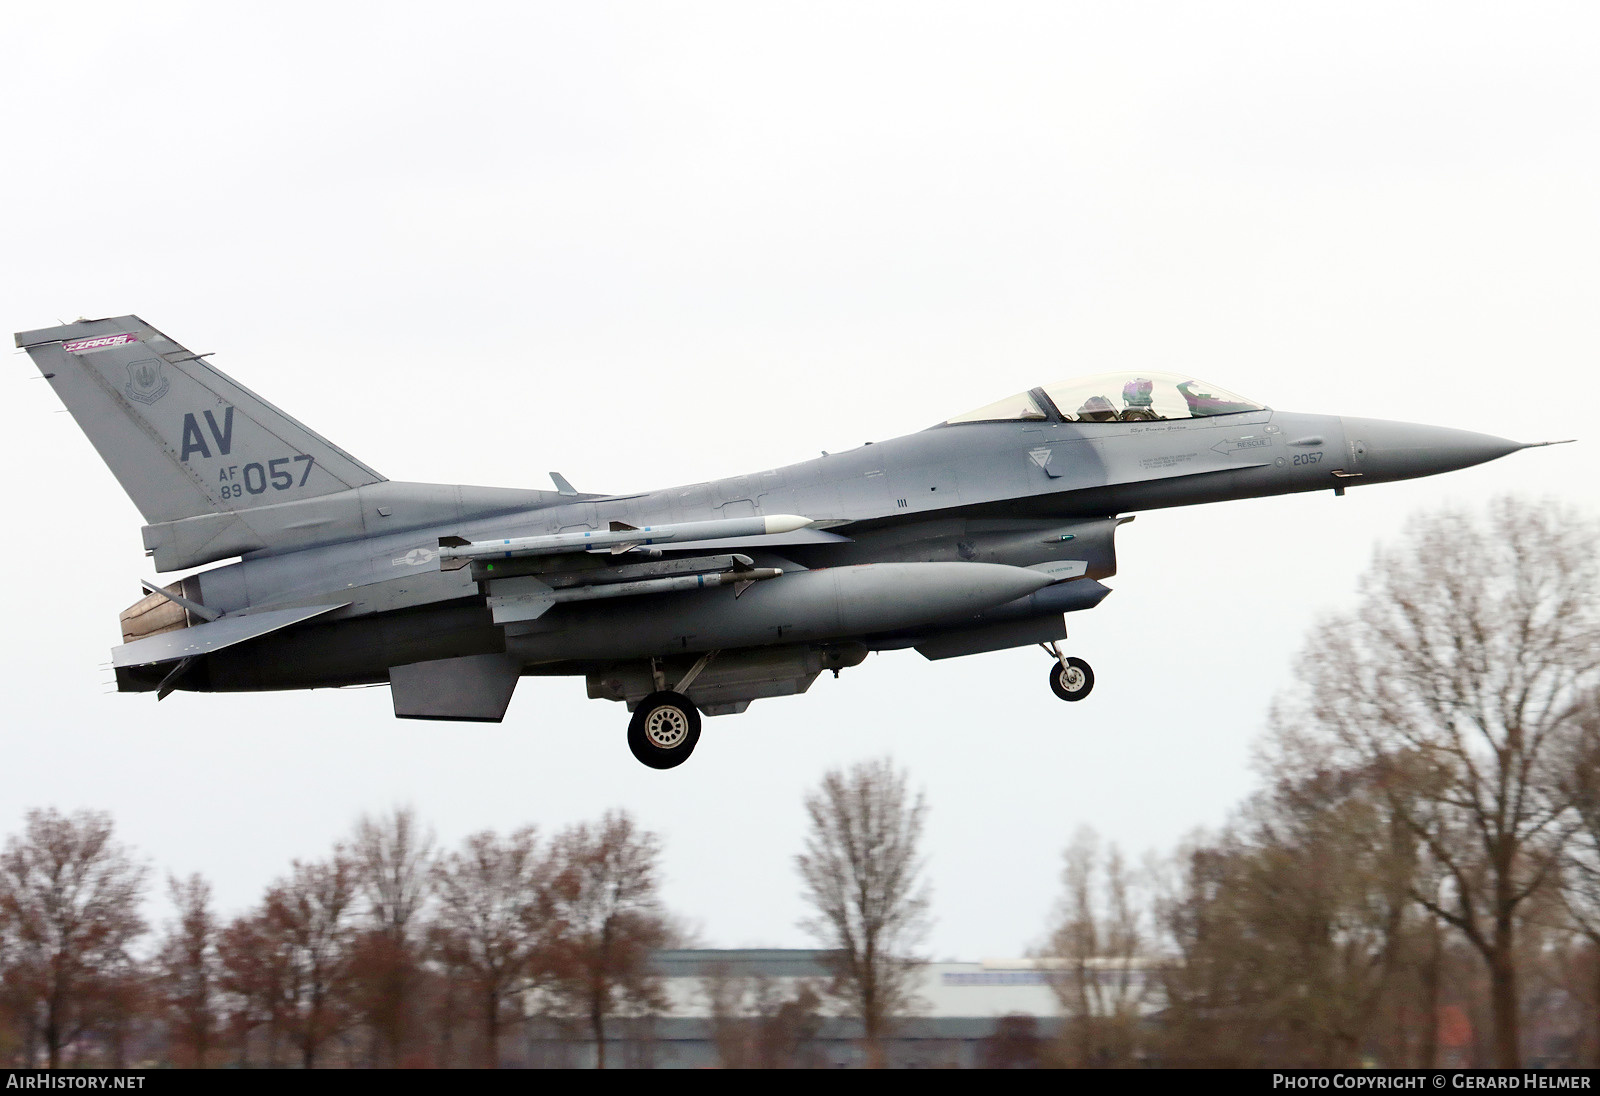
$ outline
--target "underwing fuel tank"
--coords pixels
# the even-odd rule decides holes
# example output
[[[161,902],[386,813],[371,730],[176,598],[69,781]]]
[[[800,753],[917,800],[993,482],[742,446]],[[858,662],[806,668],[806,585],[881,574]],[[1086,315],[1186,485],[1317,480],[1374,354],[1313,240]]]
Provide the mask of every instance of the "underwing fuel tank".
[[[650,657],[666,651],[699,651],[847,637],[914,627],[923,623],[976,613],[1026,596],[1055,582],[1053,576],[1028,568],[982,563],[916,562],[867,564],[796,572],[755,584],[736,600],[728,591],[708,590],[585,605],[581,615],[553,611],[535,621],[507,626],[507,651],[530,663],[564,659],[609,659]]]

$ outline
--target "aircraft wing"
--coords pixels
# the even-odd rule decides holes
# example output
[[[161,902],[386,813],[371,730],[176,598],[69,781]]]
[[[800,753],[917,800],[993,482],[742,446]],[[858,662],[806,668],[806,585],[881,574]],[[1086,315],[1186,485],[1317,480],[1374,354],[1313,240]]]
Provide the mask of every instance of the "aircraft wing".
[[[143,638],[113,649],[113,666],[120,669],[166,663],[213,652],[272,633],[343,607],[345,603],[334,605],[311,606],[224,617],[194,626]]]

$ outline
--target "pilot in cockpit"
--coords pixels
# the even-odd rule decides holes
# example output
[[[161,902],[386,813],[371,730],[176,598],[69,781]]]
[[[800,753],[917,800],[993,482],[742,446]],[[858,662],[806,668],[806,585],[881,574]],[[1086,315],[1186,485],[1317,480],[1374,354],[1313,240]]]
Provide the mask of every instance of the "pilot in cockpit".
[[[1153,381],[1145,378],[1136,378],[1124,384],[1122,395],[1126,408],[1120,416],[1123,421],[1148,421],[1160,418],[1156,413],[1153,406]]]

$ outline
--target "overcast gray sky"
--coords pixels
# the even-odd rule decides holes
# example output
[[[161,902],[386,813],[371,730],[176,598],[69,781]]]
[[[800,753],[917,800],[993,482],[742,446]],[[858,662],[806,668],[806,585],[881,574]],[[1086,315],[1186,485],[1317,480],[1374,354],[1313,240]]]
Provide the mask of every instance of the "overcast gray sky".
[[[321,856],[359,813],[412,802],[451,843],[479,827],[560,826],[622,806],[665,837],[666,899],[715,946],[805,945],[793,858],[803,837],[802,794],[827,768],[888,752],[928,791],[933,955],[1014,955],[1043,936],[1065,841],[1083,823],[1137,853],[1220,821],[1254,782],[1249,755],[1271,699],[1315,648],[1318,616],[1348,604],[1373,549],[1420,509],[1516,490],[1593,507],[1600,468],[1594,425],[1600,308],[1600,14],[1593,4],[743,3],[425,5],[11,4],[1,14],[0,318],[6,332],[134,311],[391,478],[544,488],[553,468],[584,490],[625,492],[762,469],[914,430],[1026,386],[1123,367],[1187,371],[1277,408],[1431,422],[1530,440],[1579,437],[1585,442],[1409,484],[1144,514],[1119,534],[1121,571],[1101,608],[1069,618],[1070,649],[1095,665],[1096,695],[1070,708],[1052,698],[1037,649],[930,664],[912,652],[883,654],[798,698],[757,702],[745,716],[709,720],[693,762],[667,774],[643,769],[624,748],[622,706],[585,700],[582,679],[525,680],[500,727],[394,721],[386,689],[258,695],[117,696],[104,685],[117,616],[149,576],[136,511],[23,355],[2,380],[10,408],[0,832],[14,832],[27,806],[100,807],[161,870],[207,872],[229,912],[244,909],[292,858]]]

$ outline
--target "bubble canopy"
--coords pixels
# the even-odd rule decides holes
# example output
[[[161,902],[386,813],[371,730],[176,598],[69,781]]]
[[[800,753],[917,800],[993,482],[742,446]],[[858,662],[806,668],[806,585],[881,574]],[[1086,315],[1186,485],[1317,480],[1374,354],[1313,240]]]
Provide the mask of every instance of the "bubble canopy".
[[[1187,375],[1157,372],[1119,372],[1093,375],[1032,389],[946,420],[947,424],[998,421],[1056,420],[1075,423],[1153,421],[1198,418],[1263,410],[1264,406]]]

